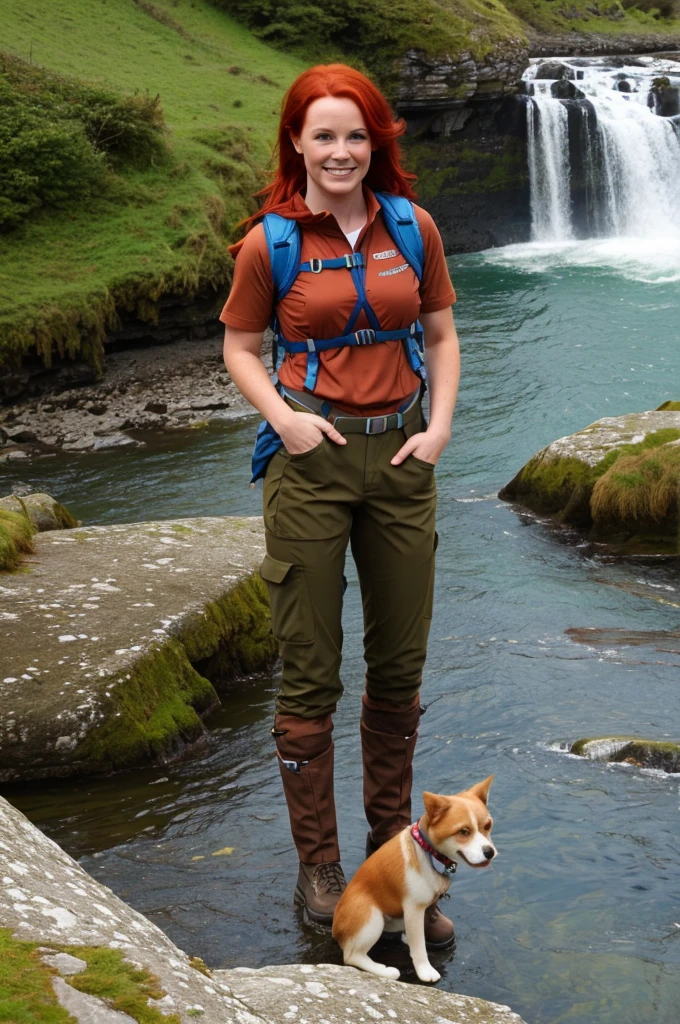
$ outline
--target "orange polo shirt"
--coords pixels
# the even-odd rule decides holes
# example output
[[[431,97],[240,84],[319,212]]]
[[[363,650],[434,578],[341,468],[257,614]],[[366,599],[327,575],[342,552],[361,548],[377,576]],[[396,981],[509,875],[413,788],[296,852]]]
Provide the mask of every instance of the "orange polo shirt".
[[[450,280],[440,235],[430,215],[416,205],[415,210],[425,249],[424,273],[420,283],[387,231],[379,203],[371,191],[364,189],[369,217],[353,249],[364,254],[366,295],[383,331],[408,327],[420,314],[438,311],[452,305],[456,297]],[[337,348],[319,354],[319,371],[314,394],[353,415],[384,414],[395,410],[419,384],[419,378],[411,371],[401,340],[365,346]],[[313,273],[301,273],[276,309],[283,336],[290,342],[341,336],[356,304],[357,295],[350,272],[344,268]],[[263,225],[258,223],[231,251],[236,257],[232,289],[219,319],[232,328],[253,332],[264,331],[272,317],[274,291]],[[275,212],[296,219],[301,228],[301,261],[342,257],[351,250],[347,240],[331,213],[312,214],[299,193],[288,202],[276,208]],[[307,361],[306,353],[286,354],[278,375],[282,385],[303,391]],[[353,330],[371,327],[363,309]]]

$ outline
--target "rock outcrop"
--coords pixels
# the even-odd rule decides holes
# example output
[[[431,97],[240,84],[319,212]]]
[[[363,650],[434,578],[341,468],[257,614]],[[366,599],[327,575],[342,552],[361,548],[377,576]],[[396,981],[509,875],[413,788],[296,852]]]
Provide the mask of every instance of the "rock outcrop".
[[[85,527],[36,535],[34,557],[24,563],[25,572],[0,577],[0,780],[107,771],[165,759],[203,734],[201,715],[219,703],[219,692],[227,692],[230,678],[270,666],[275,655],[265,586],[256,571],[265,551],[261,519],[207,518]]]
[[[35,531],[40,532],[72,528],[79,524],[66,508],[48,494],[34,492],[24,496],[9,495],[0,499],[0,508],[12,512],[27,515],[30,520]]]
[[[190,957],[176,947],[164,933],[81,869],[77,863],[29,822],[21,813],[0,797],[0,950],[10,961],[23,968],[22,983],[3,995],[3,1008],[21,1010],[21,1020],[38,1019],[35,1012],[62,1006],[81,1024],[130,1024],[140,1020],[161,1024],[284,1024],[306,1020],[307,1024],[337,1024],[365,1020],[415,1024],[522,1024],[520,1017],[505,1006],[470,997],[398,982],[386,982],[349,968],[333,965],[302,965],[211,971],[198,956]],[[125,997],[115,994],[124,988]]]
[[[631,737],[602,737],[598,738],[586,738],[575,741],[571,746],[570,753],[592,760],[629,764],[638,767],[652,768],[670,773],[680,773],[680,744],[667,741],[648,740]]]
[[[591,540],[605,543],[620,551],[680,553],[680,413],[671,407],[658,410],[604,418],[573,435],[561,438],[537,453],[499,493],[501,499],[514,502],[583,530]]]

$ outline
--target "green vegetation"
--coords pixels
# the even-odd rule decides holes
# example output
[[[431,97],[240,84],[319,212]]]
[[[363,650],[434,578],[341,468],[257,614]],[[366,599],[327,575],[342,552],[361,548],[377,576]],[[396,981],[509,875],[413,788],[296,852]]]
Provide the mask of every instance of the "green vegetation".
[[[528,30],[557,33],[572,32],[577,29],[587,32],[632,33],[680,30],[680,23],[672,24],[667,19],[680,19],[680,0],[569,0],[568,4],[558,5],[546,0],[374,0],[346,0],[340,5],[327,5],[311,0],[213,0],[220,6],[249,26],[255,34],[287,52],[298,53],[309,62],[342,59],[370,71],[384,87],[390,88],[395,82],[395,62],[412,48],[432,57],[468,53],[478,59],[505,45],[526,42]]]
[[[680,545],[680,429],[666,428],[648,433],[640,443],[622,444],[610,450],[593,466],[575,456],[561,457],[542,452],[533,457],[498,495],[501,499],[519,502],[542,514],[553,515],[558,521],[588,530],[590,539],[605,541],[630,550],[679,551]]]
[[[525,40],[523,28],[515,14],[500,0],[371,0],[346,0],[340,5],[324,5],[302,0],[213,0],[231,14],[243,21],[260,37],[289,52],[300,53],[309,63],[341,59],[369,70],[388,89],[395,84],[395,63],[410,49],[419,50],[431,56],[455,55],[465,51],[481,59],[504,42]]]
[[[16,366],[24,352],[37,351],[48,366],[54,354],[82,357],[100,368],[105,334],[127,312],[151,323],[157,319],[159,299],[168,294],[194,295],[211,288],[226,294],[232,263],[225,249],[234,225],[255,208],[252,194],[261,183],[284,89],[303,65],[267,47],[206,0],[157,0],[153,3],[132,3],[128,0],[54,0],[38,12],[19,0],[6,0],[3,11],[2,47],[14,56],[0,63],[2,97],[12,94],[14,117],[40,118],[50,109],[50,138],[60,139],[66,154],[87,153],[92,176],[79,187],[77,202],[35,187],[32,212],[25,210],[18,226],[0,237],[0,367]],[[115,115],[127,130],[104,145],[104,130],[97,131],[97,112],[100,126]],[[136,132],[146,145],[121,145]]]
[[[593,522],[599,531],[613,523],[621,527],[632,529],[652,525],[669,528],[672,535],[677,534],[680,491],[680,448],[677,443],[668,443],[637,455],[622,455],[595,484],[590,501],[590,505]]]
[[[560,6],[539,0],[350,0],[335,6],[306,0],[52,0],[38,11],[21,0],[4,0],[0,62],[0,230],[0,369],[13,369],[27,352],[37,353],[48,366],[55,356],[83,358],[100,370],[105,336],[127,314],[155,324],[164,295],[214,295],[216,311],[229,285],[232,264],[225,248],[235,225],[255,207],[252,194],[263,183],[282,93],[293,78],[311,61],[344,59],[368,70],[390,92],[395,88],[400,60],[411,48],[431,57],[520,52],[530,30],[619,32],[680,31],[680,21],[663,20],[666,12],[677,18],[679,0],[639,0],[635,6],[579,0]],[[509,187],[521,173],[516,155],[508,150],[500,166],[482,158],[468,161],[470,168],[489,166],[480,183],[462,160],[443,180],[450,192]],[[423,195],[437,189],[439,172],[426,166]],[[449,88],[453,99],[468,87],[455,81]]]
[[[409,168],[418,172],[418,196],[425,201],[448,196],[453,197],[463,194],[486,193],[526,187],[528,183],[528,171],[525,146],[519,138],[509,135],[502,138],[502,152],[496,149],[492,152],[474,146],[468,140],[458,141],[454,137],[435,142],[407,139],[404,149]]]
[[[275,657],[276,645],[271,633],[268,600],[265,585],[258,575],[244,581],[186,624],[179,635],[156,645],[112,688],[110,706],[103,724],[89,733],[72,754],[72,760],[95,770],[107,771],[160,760],[178,750],[182,744],[196,740],[204,731],[200,716],[218,703],[218,696],[211,679],[218,685],[228,682],[236,674],[260,670],[269,665]]]
[[[28,515],[21,513],[0,509],[0,572],[13,570],[17,568],[22,554],[32,554],[34,550],[33,540],[34,530]]]
[[[58,1004],[51,982],[53,972],[41,962],[39,955],[36,951],[37,943],[20,942],[14,939],[9,929],[0,929],[0,1024],[74,1024],[74,1018]]]
[[[50,951],[68,953],[86,962],[88,966],[82,973],[68,977],[68,984],[79,990],[104,1000],[111,1009],[127,1014],[140,1024],[181,1024],[178,1014],[165,1015],[148,1004],[148,1000],[162,998],[165,994],[159,985],[158,979],[146,970],[136,968],[125,960],[122,952],[104,947],[64,946],[49,946]],[[38,948],[45,949],[40,943],[26,942],[15,939],[9,929],[0,929],[0,1024],[75,1024],[75,1020],[58,1002],[50,981],[56,972],[42,962]]]

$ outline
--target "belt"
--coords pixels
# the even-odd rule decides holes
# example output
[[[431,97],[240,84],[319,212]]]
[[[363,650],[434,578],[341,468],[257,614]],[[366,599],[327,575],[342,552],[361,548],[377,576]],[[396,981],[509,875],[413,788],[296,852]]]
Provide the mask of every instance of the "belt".
[[[398,429],[420,417],[420,388],[407,398],[397,411],[387,415],[367,417],[354,416],[340,410],[314,395],[283,387],[282,396],[292,408],[297,406],[308,412],[312,412],[322,416],[330,422],[341,434],[356,433],[371,435],[381,434],[389,430]]]

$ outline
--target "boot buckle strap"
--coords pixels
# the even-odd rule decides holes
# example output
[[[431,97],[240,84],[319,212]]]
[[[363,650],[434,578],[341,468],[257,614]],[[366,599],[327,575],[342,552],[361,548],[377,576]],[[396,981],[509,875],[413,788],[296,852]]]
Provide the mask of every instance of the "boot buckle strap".
[[[309,763],[309,760],[301,761],[297,761],[284,758],[279,756],[282,764],[288,769],[296,774],[300,773],[301,769]]]

